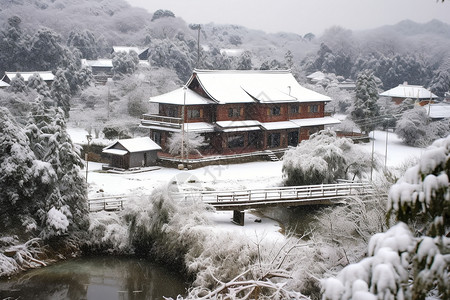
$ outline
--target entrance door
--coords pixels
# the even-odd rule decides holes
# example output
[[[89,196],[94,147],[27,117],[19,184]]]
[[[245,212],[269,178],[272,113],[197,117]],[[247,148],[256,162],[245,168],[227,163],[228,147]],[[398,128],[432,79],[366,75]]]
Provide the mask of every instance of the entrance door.
[[[299,141],[299,136],[298,131],[293,131],[288,133],[288,145],[296,147],[298,145]]]

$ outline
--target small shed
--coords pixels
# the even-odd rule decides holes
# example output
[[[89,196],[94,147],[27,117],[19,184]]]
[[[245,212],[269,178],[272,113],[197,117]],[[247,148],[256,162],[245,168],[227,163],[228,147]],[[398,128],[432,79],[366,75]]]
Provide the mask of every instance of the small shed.
[[[111,167],[123,169],[127,169],[139,167],[145,167],[155,165],[157,158],[157,152],[161,150],[161,147],[148,137],[141,137],[139,138],[125,139],[117,141],[111,145],[104,148],[102,152],[111,155]]]

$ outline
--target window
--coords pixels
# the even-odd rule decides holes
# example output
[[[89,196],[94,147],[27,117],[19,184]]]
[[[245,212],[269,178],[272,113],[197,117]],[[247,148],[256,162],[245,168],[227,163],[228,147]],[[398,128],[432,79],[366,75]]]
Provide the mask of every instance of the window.
[[[199,109],[189,109],[188,112],[188,117],[189,119],[193,119],[200,118],[201,117],[201,113]]]
[[[281,108],[278,106],[274,106],[273,108],[272,106],[271,113],[273,115],[280,115],[281,113]]]
[[[299,111],[299,105],[295,104],[293,105],[291,105],[290,108],[290,113],[293,114],[297,114]]]
[[[311,105],[309,106],[308,107],[308,112],[317,113],[319,110],[319,106],[317,105]]]
[[[238,107],[234,108],[229,108],[228,111],[228,117],[239,117],[241,114],[241,109]]]
[[[273,133],[268,135],[268,139],[267,144],[269,148],[276,148],[280,146],[280,133]]]
[[[159,145],[161,145],[161,133],[157,131],[153,131],[152,134],[152,140]]]
[[[170,117],[178,117],[178,111],[177,107],[168,107],[167,110],[167,116]]]
[[[228,148],[237,148],[244,147],[244,136],[245,135],[242,134],[238,135],[228,136],[227,142],[228,146]]]

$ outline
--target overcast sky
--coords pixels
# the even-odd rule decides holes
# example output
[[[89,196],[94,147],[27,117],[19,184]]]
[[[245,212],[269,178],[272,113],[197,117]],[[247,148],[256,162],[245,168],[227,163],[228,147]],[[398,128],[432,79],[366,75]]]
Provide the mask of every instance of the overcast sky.
[[[317,35],[322,33],[326,29],[334,25],[339,25],[345,28],[355,30],[375,28],[384,25],[393,25],[402,20],[409,19],[421,23],[427,22],[435,18],[450,24],[450,1],[443,2],[435,0],[127,0],[131,5],[145,8],[151,12],[161,9],[168,9],[189,23],[199,23],[204,24],[212,22],[219,24],[232,24],[241,25],[253,29],[259,29],[269,32],[292,32],[304,35],[306,33],[311,32]]]

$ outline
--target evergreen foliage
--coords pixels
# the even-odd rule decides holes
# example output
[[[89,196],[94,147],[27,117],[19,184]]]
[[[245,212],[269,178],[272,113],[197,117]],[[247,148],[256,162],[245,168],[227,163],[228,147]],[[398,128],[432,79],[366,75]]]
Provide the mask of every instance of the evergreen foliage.
[[[64,112],[66,117],[68,117],[70,109],[70,97],[71,93],[69,84],[62,69],[58,69],[55,75],[55,77],[51,87],[51,94],[52,98],[56,101],[58,107],[62,108]]]
[[[384,233],[378,233],[372,236],[368,246],[368,257],[357,263],[351,264],[344,268],[336,277],[332,277],[322,281],[323,287],[323,299],[426,299],[431,293],[442,299],[448,299],[450,295],[450,250],[448,239],[450,232],[449,214],[450,208],[450,137],[435,141],[431,148],[424,153],[419,164],[407,170],[404,176],[393,185],[389,192],[389,197],[387,219],[393,216],[400,222]]]
[[[371,71],[366,70],[366,71],[359,73],[356,83],[356,94],[354,104],[351,113],[352,120],[360,127],[361,131],[367,134],[374,129],[377,125],[375,119],[379,114],[379,107],[377,103],[378,98],[378,94],[377,83],[375,77]]]

